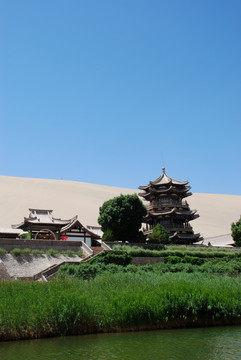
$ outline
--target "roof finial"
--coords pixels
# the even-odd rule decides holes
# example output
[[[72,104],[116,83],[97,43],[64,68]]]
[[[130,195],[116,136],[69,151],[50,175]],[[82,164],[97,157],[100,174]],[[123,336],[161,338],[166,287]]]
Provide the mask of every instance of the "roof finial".
[[[163,174],[165,174],[165,167],[162,167]]]

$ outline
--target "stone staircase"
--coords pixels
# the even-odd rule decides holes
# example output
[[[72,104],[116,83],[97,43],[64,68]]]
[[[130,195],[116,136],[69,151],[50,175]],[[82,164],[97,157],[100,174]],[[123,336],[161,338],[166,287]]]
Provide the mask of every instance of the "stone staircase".
[[[94,256],[98,254],[103,251],[104,251],[103,247],[101,246],[91,246],[93,247],[89,247],[93,250],[93,255],[91,256]]]
[[[89,248],[93,251],[92,255],[90,255],[78,262],[65,261],[61,262],[63,263],[55,264],[45,269],[39,273],[34,275],[33,280],[44,281],[48,281],[56,277],[59,267],[65,264],[78,264],[82,262],[85,262],[92,258],[96,256],[103,251],[105,251],[105,249],[100,245],[96,246],[92,246]]]

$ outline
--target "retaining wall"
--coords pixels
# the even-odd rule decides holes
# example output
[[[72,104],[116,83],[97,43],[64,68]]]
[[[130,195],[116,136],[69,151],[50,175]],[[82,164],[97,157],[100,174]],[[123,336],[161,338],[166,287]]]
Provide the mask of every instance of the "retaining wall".
[[[138,265],[143,265],[152,264],[163,261],[163,258],[161,257],[133,257],[131,263],[131,264]]]
[[[79,251],[81,248],[85,254],[84,247],[82,248],[83,241],[70,241],[48,240],[36,240],[4,239],[0,238],[0,248],[2,248],[6,250],[6,251],[10,251],[15,248],[18,248],[23,249],[28,248],[32,250],[35,249],[45,250],[52,249],[60,251],[70,250],[75,251]]]

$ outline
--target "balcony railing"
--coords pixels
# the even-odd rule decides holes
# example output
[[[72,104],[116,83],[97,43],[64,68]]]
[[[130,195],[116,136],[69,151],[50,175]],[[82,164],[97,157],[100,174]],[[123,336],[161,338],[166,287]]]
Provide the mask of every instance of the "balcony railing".
[[[165,200],[161,201],[152,202],[152,204],[150,204],[146,205],[147,210],[150,210],[154,208],[160,208],[165,206],[172,207],[183,207],[188,208],[189,206],[187,202],[188,201],[180,201],[168,200]]]
[[[183,224],[184,225],[178,224],[165,224],[161,225],[168,230],[177,231],[191,231],[193,230],[192,226]],[[148,231],[152,231],[155,226],[155,225],[146,224],[146,225],[143,229],[144,232]]]

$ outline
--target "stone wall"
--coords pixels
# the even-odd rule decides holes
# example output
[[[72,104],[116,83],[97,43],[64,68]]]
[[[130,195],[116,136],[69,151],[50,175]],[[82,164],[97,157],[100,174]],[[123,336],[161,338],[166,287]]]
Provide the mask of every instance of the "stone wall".
[[[159,257],[133,257],[131,263],[132,264],[137,265],[141,265],[152,264],[163,261],[163,258]]]
[[[18,248],[23,249],[28,248],[32,250],[35,249],[45,250],[52,249],[60,251],[70,250],[74,251],[78,251],[83,248],[82,247],[82,241],[69,241],[47,240],[29,240],[23,239],[25,240],[15,239],[2,239],[1,237],[0,242],[0,248],[2,248],[9,252],[10,251],[15,248]]]

